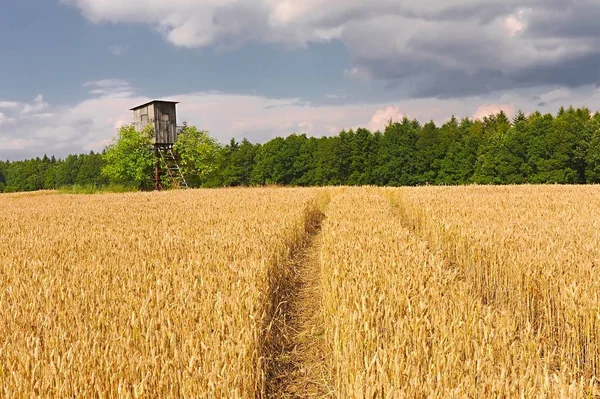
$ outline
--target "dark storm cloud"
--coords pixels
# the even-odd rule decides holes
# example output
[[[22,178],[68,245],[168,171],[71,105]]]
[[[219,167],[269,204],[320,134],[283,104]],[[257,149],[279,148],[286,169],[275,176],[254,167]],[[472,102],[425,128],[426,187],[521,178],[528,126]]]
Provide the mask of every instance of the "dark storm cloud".
[[[261,7],[242,4],[240,5],[234,4],[217,9],[212,17],[212,25],[217,27],[215,34],[220,36],[219,46],[226,47],[237,47],[250,40],[258,40],[268,34],[268,16]],[[223,29],[223,33],[219,33],[219,29]]]
[[[368,67],[379,79],[388,79],[391,83],[389,87],[397,87],[403,82],[410,96],[417,98],[426,98],[430,97],[447,98],[462,97],[487,93],[497,91],[557,85],[575,88],[600,82],[600,53],[585,56],[567,60],[563,60],[547,65],[537,65],[533,67],[508,71],[497,69],[481,68],[471,73],[461,69],[444,68],[433,63],[417,62],[405,59],[396,62],[378,63]]]
[[[560,61],[551,65],[538,65],[534,67],[513,72],[512,81],[516,87],[555,84],[563,85],[573,88],[589,84],[597,84],[600,80],[600,50],[599,52],[581,57]]]
[[[572,88],[600,82],[600,49],[595,40],[600,34],[600,5],[589,2],[568,3],[561,1],[548,1],[544,6],[532,2],[528,8],[511,9],[508,4],[495,4],[473,9],[474,5],[465,4],[440,11],[435,22],[410,19],[398,20],[398,29],[367,25],[346,36],[355,57],[355,62],[370,72],[372,77],[388,82],[388,87],[405,87],[409,96],[450,98],[547,85],[566,86]],[[402,43],[378,52],[368,48],[369,39],[374,43],[397,42]],[[456,19],[461,12],[468,9],[479,10],[479,14],[466,12],[464,19]]]
[[[436,97],[441,98],[452,98],[470,96],[504,89],[511,86],[509,77],[501,71],[490,69],[479,69],[473,72],[468,72],[461,69],[441,68],[432,61],[412,60],[406,58],[395,62],[381,62],[368,66],[375,76],[389,82],[388,88],[396,89],[402,87],[411,97],[418,98]]]
[[[592,38],[597,39],[600,35],[600,5],[589,2],[562,2],[562,4],[555,4],[553,8],[548,8],[532,14],[530,21],[528,22],[525,34],[537,38],[543,38],[554,37],[567,39],[580,38]]]

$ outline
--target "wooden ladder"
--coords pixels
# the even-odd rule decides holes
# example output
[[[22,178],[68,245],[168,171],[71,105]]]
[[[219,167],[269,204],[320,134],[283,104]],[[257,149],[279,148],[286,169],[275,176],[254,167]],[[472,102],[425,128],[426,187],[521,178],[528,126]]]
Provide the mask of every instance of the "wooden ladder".
[[[174,187],[182,189],[187,189],[189,187],[182,172],[172,148],[170,147],[166,147],[162,148],[157,148],[158,152],[166,167],[167,172],[170,178],[173,183]]]

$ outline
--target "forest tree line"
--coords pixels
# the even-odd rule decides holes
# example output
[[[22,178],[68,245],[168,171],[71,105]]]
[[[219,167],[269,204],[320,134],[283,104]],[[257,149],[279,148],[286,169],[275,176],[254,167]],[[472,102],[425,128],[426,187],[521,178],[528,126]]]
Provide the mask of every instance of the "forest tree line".
[[[586,108],[576,108],[560,109],[556,116],[537,112],[527,115],[519,111],[511,121],[503,111],[480,120],[452,118],[440,127],[432,122],[424,124],[406,118],[397,122],[390,122],[382,132],[372,132],[366,129],[346,130],[333,137],[310,137],[294,134],[285,138],[277,137],[263,144],[254,144],[245,139],[240,142],[233,139],[226,145],[218,145],[217,156],[212,157],[210,172],[190,176],[188,183],[195,187],[249,186],[266,184],[299,186],[357,185],[397,186],[434,185],[554,183],[567,184],[600,183],[600,113],[593,114]],[[100,187],[116,184],[135,185],[139,183],[134,181],[116,181],[102,171],[106,165],[106,154],[93,153],[67,156],[64,160],[47,157],[11,162],[0,162],[0,192],[31,191],[81,185]]]

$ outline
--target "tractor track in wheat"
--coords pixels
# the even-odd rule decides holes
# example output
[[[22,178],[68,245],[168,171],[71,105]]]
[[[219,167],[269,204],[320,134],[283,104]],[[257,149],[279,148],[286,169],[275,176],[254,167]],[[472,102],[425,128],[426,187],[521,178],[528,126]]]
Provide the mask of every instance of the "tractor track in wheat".
[[[322,211],[309,218],[304,236],[298,246],[284,264],[277,266],[277,284],[271,299],[275,310],[265,340],[266,355],[264,368],[265,380],[263,395],[267,398],[316,398],[331,397],[331,391],[328,386],[328,372],[324,345],[320,283],[320,268],[318,256],[322,222],[325,216]]]

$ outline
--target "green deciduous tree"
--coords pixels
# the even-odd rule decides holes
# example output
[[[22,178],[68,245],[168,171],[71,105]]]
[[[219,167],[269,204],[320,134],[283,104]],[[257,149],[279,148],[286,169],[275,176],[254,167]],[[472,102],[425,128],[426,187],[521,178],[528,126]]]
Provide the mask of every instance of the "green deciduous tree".
[[[198,130],[196,127],[186,125],[179,134],[176,142],[174,148],[180,158],[182,170],[189,184],[193,186],[199,186],[206,183],[219,167],[221,152],[221,146],[216,140],[209,136],[207,131]]]
[[[133,125],[121,127],[118,131],[118,137],[106,149],[102,157],[105,164],[102,168],[102,175],[108,179],[113,183],[124,184],[134,184],[141,188],[148,188],[152,187],[152,170],[155,164],[155,156],[152,145],[153,137],[153,127],[149,126],[141,132],[137,131]]]

